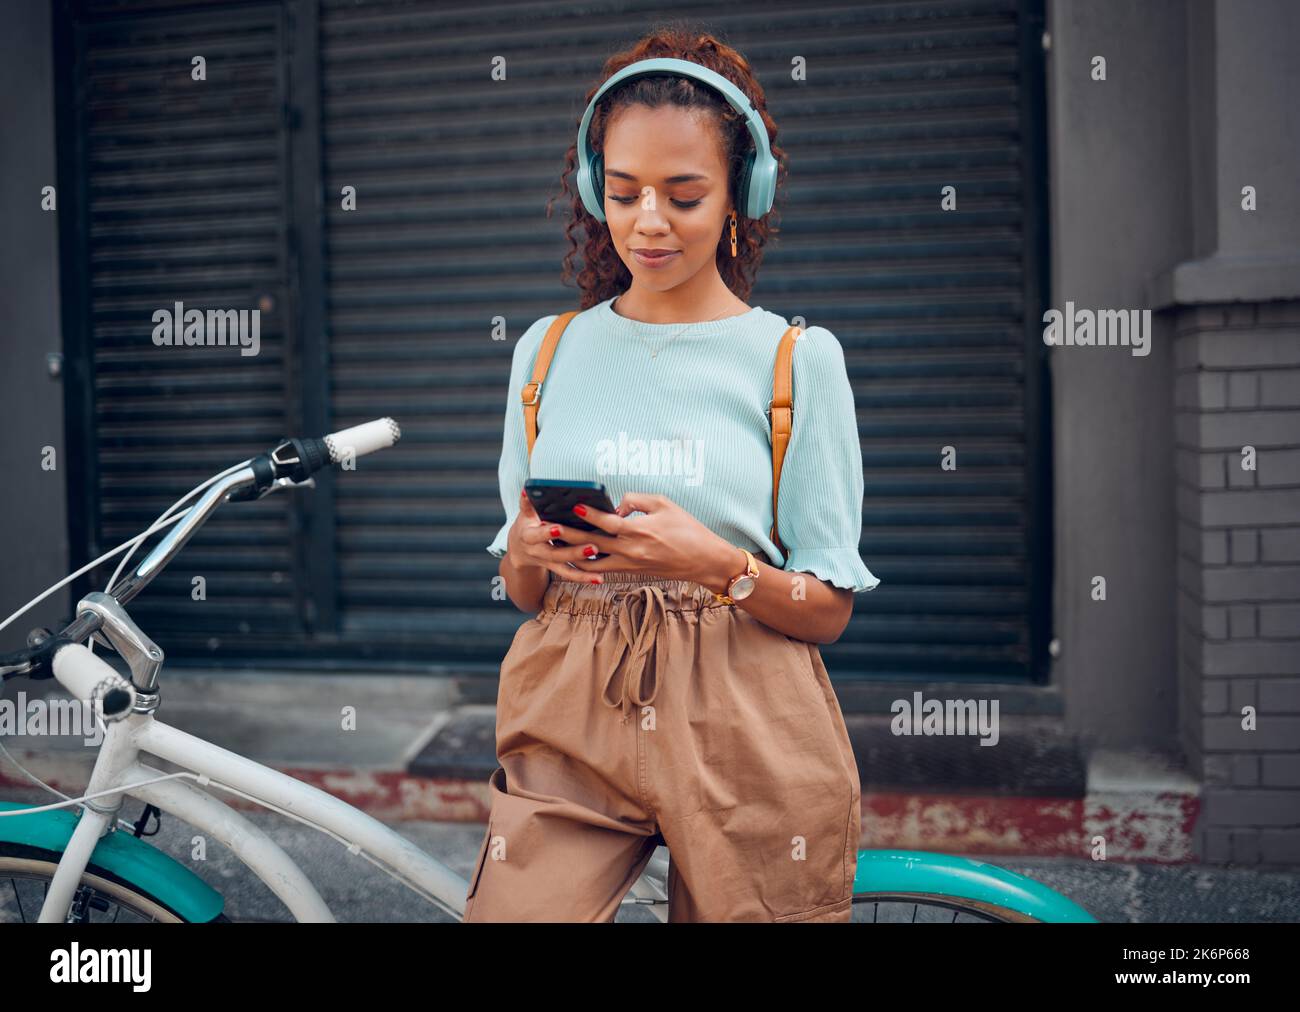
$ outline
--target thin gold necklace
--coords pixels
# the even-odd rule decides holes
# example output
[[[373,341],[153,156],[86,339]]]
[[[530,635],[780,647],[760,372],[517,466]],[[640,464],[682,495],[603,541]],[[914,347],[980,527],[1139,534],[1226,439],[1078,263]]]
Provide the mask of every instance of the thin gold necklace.
[[[712,322],[724,315],[726,311],[724,311],[708,321],[693,321],[684,325],[679,331],[662,344],[656,349],[652,348],[644,339],[639,332],[637,334],[638,338],[651,352],[651,359],[657,357],[658,351],[661,350],[683,333],[688,327],[701,322]],[[611,311],[614,304],[616,304],[618,296],[611,305]]]

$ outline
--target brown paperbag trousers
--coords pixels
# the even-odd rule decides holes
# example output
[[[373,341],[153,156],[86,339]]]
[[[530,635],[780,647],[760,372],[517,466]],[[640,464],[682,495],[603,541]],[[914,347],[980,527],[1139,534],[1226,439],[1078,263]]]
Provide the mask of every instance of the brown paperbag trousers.
[[[860,787],[856,764],[839,706],[817,646],[779,633],[736,606],[717,604],[709,590],[691,581],[660,580],[633,573],[605,573],[603,585],[553,579],[537,616],[521,625],[501,666],[496,725],[498,767],[490,777],[491,803],[488,827],[470,878],[464,921],[611,921],[659,843],[669,847],[669,921],[849,921],[860,824]]]

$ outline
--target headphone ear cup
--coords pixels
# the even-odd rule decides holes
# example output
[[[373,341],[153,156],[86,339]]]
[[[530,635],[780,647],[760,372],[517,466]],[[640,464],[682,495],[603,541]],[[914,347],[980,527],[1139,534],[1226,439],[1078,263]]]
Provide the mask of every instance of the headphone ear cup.
[[[774,204],[778,166],[774,159],[769,158],[761,166],[752,158],[750,163],[751,173],[748,195],[753,205],[752,216],[759,219],[771,211]]]
[[[755,152],[751,150],[745,156],[739,177],[739,189],[737,195],[736,204],[742,215],[750,218],[757,217],[750,205],[751,195],[753,188],[752,178],[755,161]]]
[[[604,192],[604,179],[603,154],[596,154],[591,161],[591,176],[589,182],[595,196],[599,210],[603,215]]]
[[[605,222],[603,182],[604,178],[603,156],[595,153],[589,161],[584,161],[580,152],[576,175],[576,185],[583,204],[589,214],[601,222]]]

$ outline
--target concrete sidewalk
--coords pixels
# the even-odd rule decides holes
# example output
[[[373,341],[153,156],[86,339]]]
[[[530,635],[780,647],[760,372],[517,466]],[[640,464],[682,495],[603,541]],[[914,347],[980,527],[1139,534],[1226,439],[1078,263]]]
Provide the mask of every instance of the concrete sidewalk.
[[[483,681],[424,675],[328,674],[170,669],[163,673],[160,720],[318,787],[389,823],[464,823],[471,838],[482,831],[489,801],[486,781],[495,765],[495,713]],[[935,742],[924,747],[949,749],[950,755],[925,752],[925,762],[914,760],[919,743],[902,746],[888,734],[888,718],[851,715],[846,718],[863,773],[863,848],[921,849],[966,854],[1092,859],[1095,839],[1104,838],[1108,862],[1193,862],[1192,829],[1200,806],[1197,783],[1161,758],[1100,751],[1084,759],[1069,755],[1043,755],[1032,718],[1005,719],[1001,746],[964,753],[1002,766],[990,767],[984,783],[973,782],[959,749],[971,743]],[[19,762],[63,793],[81,794],[98,750],[77,737],[6,737],[2,743]],[[9,761],[0,756],[0,797],[10,797],[30,783]],[[1035,750],[1046,773],[1035,774],[1015,751],[1016,735]],[[44,693],[51,682],[7,684],[4,698]],[[170,772],[173,767],[147,756],[145,761]],[[241,810],[257,807],[237,800]]]
[[[881,786],[864,772],[862,848],[917,849],[975,856],[1037,879],[1077,901],[1102,921],[1300,921],[1300,869],[1262,870],[1196,864],[1190,834],[1199,808],[1197,783],[1158,757],[1097,751],[1076,771],[1067,763],[1035,782],[1023,770],[1010,790],[936,793],[931,785]],[[163,673],[160,720],[319,787],[382,820],[462,876],[468,875],[482,839],[487,810],[487,777],[495,766],[494,707],[483,699],[490,687],[455,677],[173,670]],[[216,795],[238,807],[298,861],[341,921],[446,921],[437,909],[323,833],[218,791]],[[290,920],[281,902],[223,847],[211,848],[206,862],[191,861],[191,828],[166,814],[151,842],[198,872],[227,898],[227,916],[244,921]],[[73,797],[83,792],[98,749],[74,736],[8,737],[0,741],[17,760],[48,783]],[[863,770],[886,769],[879,719],[849,715],[850,730]],[[0,798],[42,804],[51,799],[0,756]],[[5,699],[40,697],[51,682],[7,684]],[[652,920],[646,909],[624,905],[618,921]],[[913,774],[946,778],[953,766],[929,763]],[[1106,860],[1093,860],[1090,849],[1098,836],[1106,839]],[[129,800],[121,815],[134,821],[144,806]],[[170,770],[170,766],[146,755],[145,763]],[[1064,784],[1052,794],[1041,785]]]

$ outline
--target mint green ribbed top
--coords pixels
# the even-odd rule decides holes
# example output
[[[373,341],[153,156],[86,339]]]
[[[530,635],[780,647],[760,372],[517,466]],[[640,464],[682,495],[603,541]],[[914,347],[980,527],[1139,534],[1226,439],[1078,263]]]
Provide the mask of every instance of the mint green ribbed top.
[[[863,494],[863,473],[853,394],[839,340],[825,327],[808,327],[794,345],[792,382],[793,423],[780,480],[777,529],[789,555],[784,557],[769,537],[772,520],[772,461],[768,409],[777,347],[790,323],[761,307],[714,322],[655,324],[627,319],[613,311],[610,298],[574,316],[561,337],[543,385],[530,469],[520,392],[530,378],[541,341],[555,314],[536,320],[519,339],[513,351],[498,475],[507,520],[486,550],[498,558],[505,554],[508,534],[518,512],[520,491],[527,477],[604,482],[614,506],[626,491],[657,493],[669,498],[722,538],[787,571],[807,572],[838,587],[866,592],[880,583],[859,557]]]

